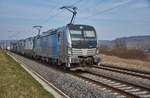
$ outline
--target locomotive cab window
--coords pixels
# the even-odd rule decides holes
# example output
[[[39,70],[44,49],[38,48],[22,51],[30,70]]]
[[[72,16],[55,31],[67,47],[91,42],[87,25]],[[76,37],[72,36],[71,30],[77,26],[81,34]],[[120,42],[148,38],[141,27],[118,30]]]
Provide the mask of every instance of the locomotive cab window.
[[[70,30],[70,35],[73,41],[74,40],[79,40],[91,38],[96,38],[96,35],[94,31],[92,30],[81,30],[83,31],[79,30]]]
[[[84,31],[83,30],[84,35],[83,33],[84,37],[89,38],[95,38],[96,36],[95,32],[91,30],[87,31],[88,30]]]
[[[82,33],[81,31],[77,30],[70,30],[70,32],[72,40],[79,40],[83,38]]]

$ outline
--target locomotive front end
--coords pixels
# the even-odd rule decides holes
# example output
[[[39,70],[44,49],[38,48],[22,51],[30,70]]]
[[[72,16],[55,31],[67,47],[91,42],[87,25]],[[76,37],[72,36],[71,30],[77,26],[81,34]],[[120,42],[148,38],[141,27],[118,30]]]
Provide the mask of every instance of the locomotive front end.
[[[89,66],[95,64],[100,64],[99,50],[98,47],[97,35],[95,30],[94,27],[86,25],[69,25],[69,31],[71,43],[70,44],[72,45],[68,45],[71,47],[68,47],[68,56],[69,54],[68,62],[70,65],[71,63],[73,67],[76,67],[78,65],[83,67],[84,66]]]

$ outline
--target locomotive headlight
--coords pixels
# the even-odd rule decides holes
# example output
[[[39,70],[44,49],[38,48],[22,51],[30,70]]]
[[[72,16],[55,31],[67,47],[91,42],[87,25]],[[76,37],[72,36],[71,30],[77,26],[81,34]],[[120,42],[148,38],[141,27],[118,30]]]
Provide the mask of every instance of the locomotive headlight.
[[[96,49],[96,54],[99,54],[99,48]]]

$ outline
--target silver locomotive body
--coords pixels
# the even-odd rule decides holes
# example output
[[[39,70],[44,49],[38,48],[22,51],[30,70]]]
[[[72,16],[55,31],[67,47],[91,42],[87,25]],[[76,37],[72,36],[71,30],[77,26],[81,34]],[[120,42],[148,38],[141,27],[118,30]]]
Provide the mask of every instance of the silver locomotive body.
[[[93,64],[99,64],[100,62],[100,57],[98,56],[97,37],[95,29],[91,26],[83,25],[75,25],[71,24],[73,25],[68,25],[64,27],[56,29],[57,30],[48,33],[47,31],[48,36],[52,36],[48,38],[51,40],[49,41],[50,43],[46,45],[49,50],[48,49],[46,53],[43,53],[47,50],[43,50],[42,53],[42,54],[46,54],[47,56],[48,57],[54,61],[59,65],[62,65],[69,68],[83,66],[89,66]]]
[[[100,64],[100,58],[98,54],[97,36],[96,32],[94,28],[94,27],[86,25],[68,25],[66,32],[67,32],[67,42],[68,40],[67,49],[67,53],[66,51],[67,56],[65,62],[66,60],[66,66],[69,67],[87,66],[89,66],[93,64]]]
[[[33,53],[35,58],[40,58],[43,60],[45,60],[53,63],[57,63],[57,65],[62,65],[69,68],[72,67],[74,67],[86,65],[98,64],[100,61],[100,59],[98,55],[97,41],[97,37],[95,29],[91,26],[83,25],[68,25],[54,30],[50,30],[46,32],[43,33],[45,34],[38,36],[36,36],[34,40],[34,44]]]
[[[26,38],[24,41],[24,55],[29,56],[27,57],[32,57],[33,53],[34,43],[34,37],[28,37],[30,38]]]
[[[25,40],[23,39],[16,42],[16,53],[20,53],[18,54],[24,55],[24,52]],[[14,46],[15,48],[15,45]]]

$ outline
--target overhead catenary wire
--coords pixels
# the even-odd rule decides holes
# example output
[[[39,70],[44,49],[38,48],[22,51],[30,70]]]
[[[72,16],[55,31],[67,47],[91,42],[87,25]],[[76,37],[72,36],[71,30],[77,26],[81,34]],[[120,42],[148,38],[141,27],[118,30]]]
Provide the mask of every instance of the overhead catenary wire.
[[[41,23],[38,24],[43,25],[47,23],[49,19],[52,19],[58,16],[60,14],[63,12],[62,10],[60,12],[57,12],[56,14],[53,14],[53,15],[46,15],[46,16],[50,16]],[[50,10],[49,10],[48,14],[54,12],[55,10],[58,9],[60,6],[59,4],[56,5],[56,7]],[[15,32],[7,37],[12,38],[16,37],[18,34],[21,34],[19,32]],[[76,1],[70,5],[75,5],[81,2],[82,0],[78,0]],[[43,19],[43,17],[39,18],[39,20],[42,20]],[[59,3],[61,4],[62,2]],[[21,33],[22,33],[22,32]]]
[[[74,6],[84,0],[79,0],[70,5],[73,6]]]
[[[60,10],[62,11],[55,13],[57,14],[51,15],[46,19],[45,20],[45,21],[41,23],[43,25],[47,23],[49,19],[52,19],[56,17],[62,13],[64,11]],[[75,2],[71,4],[71,6],[75,6],[75,5],[80,3],[80,2],[84,0],[78,0],[76,1]],[[57,5],[54,9],[50,10],[50,12],[53,12],[54,10],[59,8],[61,6],[58,4],[57,3],[58,7]]]
[[[130,3],[132,0],[126,0],[128,1],[124,1],[114,6],[101,11],[96,13],[96,14],[91,15],[86,17],[84,17],[84,19],[88,19],[92,17],[94,17],[98,15],[102,14],[106,12],[108,12],[112,10],[122,6],[123,5]]]
[[[10,39],[14,39],[13,38],[17,39],[17,36],[22,33],[24,32],[11,32],[14,33],[10,35],[9,34],[8,39],[12,38]]]
[[[58,3],[57,3],[54,8],[53,8],[48,11],[48,15],[44,15],[49,17],[46,17],[42,18],[44,17],[39,18],[39,20],[43,20],[44,18],[44,21],[38,24],[42,25],[46,23],[47,23],[47,22],[49,18],[53,18],[53,17],[57,16],[58,13],[57,13],[53,15],[54,14],[50,14],[52,13],[60,6],[58,5],[62,2]]]

